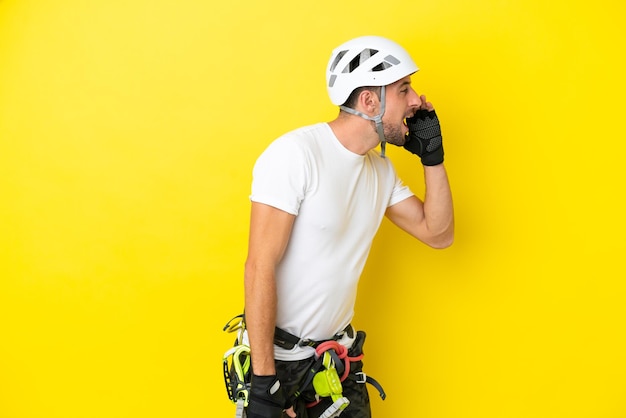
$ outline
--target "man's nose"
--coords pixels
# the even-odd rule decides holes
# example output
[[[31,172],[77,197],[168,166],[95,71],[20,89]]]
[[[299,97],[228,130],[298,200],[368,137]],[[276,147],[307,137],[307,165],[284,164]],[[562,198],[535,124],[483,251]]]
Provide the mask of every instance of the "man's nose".
[[[413,96],[411,104],[411,106],[414,106],[419,109],[421,107],[422,103],[422,101],[419,95],[415,90],[411,89]]]

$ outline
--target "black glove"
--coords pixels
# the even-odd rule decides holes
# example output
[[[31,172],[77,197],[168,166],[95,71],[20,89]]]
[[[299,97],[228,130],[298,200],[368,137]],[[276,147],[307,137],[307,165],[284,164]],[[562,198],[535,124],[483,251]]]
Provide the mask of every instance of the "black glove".
[[[419,109],[412,118],[407,118],[407,125],[409,129],[404,148],[420,157],[423,165],[428,166],[433,166],[443,163],[444,155],[440,125],[436,114],[434,110],[430,111],[425,109]]]
[[[249,397],[249,403],[247,409],[247,418],[283,418],[283,410],[289,407],[284,391],[276,375],[266,376],[258,376],[253,374],[251,382],[251,387]]]

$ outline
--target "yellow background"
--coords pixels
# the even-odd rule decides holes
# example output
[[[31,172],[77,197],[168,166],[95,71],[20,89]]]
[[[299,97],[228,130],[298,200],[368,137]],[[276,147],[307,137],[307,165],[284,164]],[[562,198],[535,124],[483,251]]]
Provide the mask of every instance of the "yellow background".
[[[325,96],[324,71],[331,49],[347,39],[364,34],[386,35],[404,45],[422,69],[414,78],[414,87],[434,102],[442,121],[447,163],[455,198],[458,234],[453,248],[443,251],[430,250],[384,222],[361,283],[355,324],[368,332],[366,371],[384,384],[389,398],[384,402],[370,391],[376,417],[469,418],[626,418],[626,371],[624,233],[625,70],[623,65],[626,7],[621,0],[551,2],[543,0],[409,1],[338,0],[252,2],[166,1],[0,0],[0,418],[52,418],[223,417],[235,414],[222,385],[221,356],[233,341],[220,327],[243,307],[242,276],[246,252],[251,168],[257,156],[277,135],[299,126],[333,118],[337,111]],[[423,193],[420,163],[402,149],[388,151],[403,179],[419,194]]]

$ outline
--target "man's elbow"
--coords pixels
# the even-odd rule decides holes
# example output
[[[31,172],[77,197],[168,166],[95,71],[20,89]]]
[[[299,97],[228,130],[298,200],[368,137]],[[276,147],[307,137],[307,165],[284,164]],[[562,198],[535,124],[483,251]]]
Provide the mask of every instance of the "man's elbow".
[[[438,249],[444,249],[448,248],[452,245],[454,241],[453,237],[445,240],[439,240],[435,242],[431,243],[427,243],[431,248]]]
[[[454,232],[452,229],[443,233],[433,236],[426,240],[424,240],[425,244],[435,249],[445,249],[449,247],[453,244],[454,240]]]

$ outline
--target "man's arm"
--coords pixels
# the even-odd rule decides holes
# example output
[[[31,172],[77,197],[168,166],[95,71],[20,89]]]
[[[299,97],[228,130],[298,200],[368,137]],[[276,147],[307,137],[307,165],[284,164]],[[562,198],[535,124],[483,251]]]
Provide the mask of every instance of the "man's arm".
[[[425,96],[421,94],[419,108],[415,111],[414,115],[406,120],[409,131],[403,148],[420,157],[424,168],[425,190],[425,197],[423,202],[415,196],[404,200],[388,208],[386,214],[391,221],[404,230],[426,244],[434,248],[446,248],[452,244],[454,237],[454,217],[451,191],[446,171],[443,164],[444,155],[440,125],[432,103],[428,102]]]
[[[432,166],[424,166],[424,173],[426,188],[425,198],[423,202],[415,196],[404,200],[388,208],[385,215],[395,224],[402,229],[426,244],[434,248],[446,248],[452,244],[454,237],[454,217],[452,199],[447,173],[443,164]]]
[[[251,212],[250,230],[248,254],[245,266],[244,284],[245,288],[245,306],[246,324],[251,350],[252,367],[255,375],[266,376],[275,375],[274,352],[273,340],[275,325],[277,297],[276,293],[275,272],[276,267],[282,258],[290,237],[295,216],[271,206],[253,202]]]

